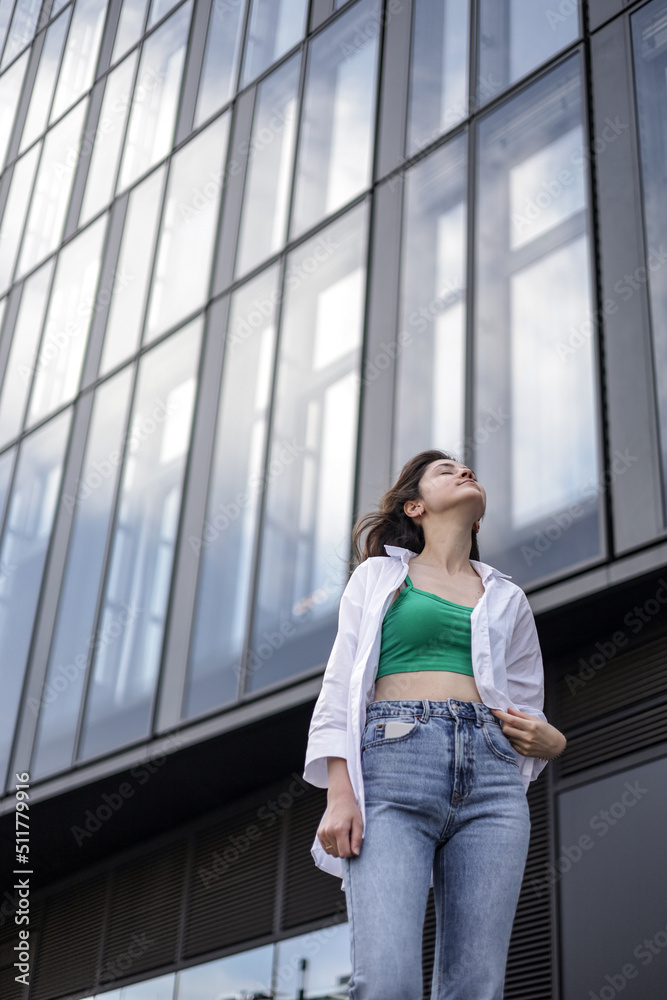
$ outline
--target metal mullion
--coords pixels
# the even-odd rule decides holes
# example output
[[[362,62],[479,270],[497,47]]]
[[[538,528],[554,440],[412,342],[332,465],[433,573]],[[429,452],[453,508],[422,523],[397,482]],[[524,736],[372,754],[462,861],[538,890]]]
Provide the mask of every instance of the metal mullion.
[[[161,26],[182,7],[190,2],[191,8],[188,29],[181,71],[181,76],[169,146],[169,155],[171,156],[177,143],[178,129],[181,110],[185,94],[188,58],[190,54],[191,44],[194,36],[195,14],[196,0],[186,0],[170,11],[158,24]],[[155,0],[150,0],[149,9],[151,4]]]
[[[156,695],[153,725],[155,733],[170,728],[160,723],[160,714],[169,714],[162,711],[162,691],[170,676],[171,647],[176,643],[172,636],[172,625],[180,578],[179,565],[183,558],[185,524],[190,513],[188,506],[191,494],[191,482],[194,478],[193,469],[196,439],[200,409],[204,406],[200,389],[205,380],[202,376],[210,360],[208,356],[209,337],[212,342],[214,338],[211,326],[215,312],[225,307],[222,303],[209,303],[206,309],[206,316],[201,342],[198,375],[198,386],[192,420],[192,430],[183,482],[181,505],[174,557],[176,567],[169,592],[163,653]],[[193,574],[192,610],[184,624],[187,632],[184,643],[185,653],[182,659],[183,667],[179,677],[178,718],[174,721],[179,725],[183,720],[183,703],[189,668],[201,573],[201,556]],[[197,526],[203,529],[211,495],[216,444],[218,436],[218,424],[221,394],[220,389],[224,372],[225,357],[223,344],[223,353],[219,363],[220,371],[213,422],[213,431],[210,442],[209,457],[205,463],[205,482],[200,480],[199,485],[203,497],[202,520],[197,519]],[[227,306],[227,322],[229,315],[229,306]]]
[[[107,6],[92,83],[87,93],[89,100],[82,128],[76,165],[72,179],[72,183],[63,226],[63,237],[67,238],[78,230],[82,206],[95,143],[97,138],[96,134],[106,87],[107,72],[102,91],[97,110],[93,98],[98,81],[98,71],[104,51],[105,42],[112,16],[113,0]],[[87,156],[82,155],[83,145],[91,131],[93,136],[93,143]],[[57,79],[53,95],[54,101],[58,81]],[[80,190],[76,190],[78,180]],[[71,29],[71,20],[67,35]],[[76,207],[76,214],[72,213]],[[88,223],[94,220],[88,219]]]
[[[45,587],[54,544],[54,532],[57,516],[57,503],[54,512],[39,585],[31,634],[21,688],[21,693],[18,704],[18,713],[15,719],[12,737],[7,760],[7,770],[5,774],[0,773],[0,798],[6,789],[8,777],[18,742],[20,721],[25,700],[37,631],[36,626],[41,616],[45,598]],[[66,441],[62,457],[58,486],[58,498],[61,491],[71,449],[74,427],[74,415],[72,407]],[[4,538],[20,455],[18,447],[11,478],[11,493],[8,486],[7,500],[0,545],[4,542]],[[62,419],[66,410],[57,416]]]
[[[15,13],[18,6],[19,0],[15,0],[8,23],[7,29],[3,43],[0,47],[0,66],[1,66],[7,44],[10,37]],[[7,70],[12,63],[4,68],[3,73]],[[20,51],[15,58],[16,58],[22,54],[23,50]]]
[[[287,262],[287,253],[281,258],[277,279],[279,298],[275,316],[276,333],[274,347],[274,363],[268,402],[266,409],[266,434],[261,465],[262,484],[256,510],[256,520],[253,535],[249,591],[237,693],[237,703],[241,703],[249,697],[255,697],[254,692],[245,692],[248,659],[257,605],[257,594],[261,562],[263,529],[266,511],[267,481],[266,475],[271,453],[275,416],[277,386],[281,355],[283,306],[284,302],[284,286]]]
[[[588,265],[591,279],[590,295],[594,317],[603,316],[602,266],[596,195],[597,188],[596,173],[596,157],[589,155],[585,179],[587,202],[585,209]],[[609,410],[605,370],[605,345],[604,341],[605,319],[594,324],[595,330],[591,347],[594,358],[594,387],[596,414],[598,419],[598,429],[596,435],[596,453],[603,471],[610,468],[611,443],[607,415]],[[591,150],[595,148],[590,39],[587,35],[582,42],[578,60],[581,97],[581,125]],[[602,500],[597,502],[597,511],[603,522],[598,529],[601,551],[599,557],[607,561],[615,559],[614,528],[614,516],[611,489],[604,489]],[[578,12],[583,16],[580,3]]]
[[[379,160],[381,113],[382,85],[384,66],[384,53],[386,34],[386,19],[383,15],[385,0],[378,0],[377,4],[382,21],[380,31],[376,37],[377,46],[375,60],[374,111],[372,125],[373,135],[371,161],[369,167],[370,180],[365,186],[366,191],[373,188],[376,178],[376,172]],[[407,123],[407,113],[403,123],[403,134],[402,149],[405,150]]]
[[[241,185],[240,200],[240,207],[238,215],[238,221],[235,244],[231,262],[231,270],[232,282],[237,271],[240,239],[246,206],[246,190],[248,182],[248,174],[250,159],[246,157]],[[252,111],[249,124],[248,137],[251,141],[258,111],[258,86],[252,90]],[[232,133],[232,123],[230,119],[229,135],[231,141]],[[290,217],[287,212],[286,219],[286,225]],[[284,247],[285,241],[283,232],[282,246]]]
[[[147,280],[146,293],[143,304],[141,323],[139,333],[139,351],[148,346],[145,342],[146,328],[152,298],[154,291],[154,281],[159,248],[161,244],[162,228],[170,179],[171,179],[174,154],[172,150],[165,162],[166,167],[161,196],[161,202],[156,224],[154,245],[152,250],[150,271]]]
[[[44,135],[48,132],[52,125],[51,116],[60,79],[60,76],[67,46],[73,18],[73,13],[75,4],[73,3],[58,15],[68,19],[68,23],[59,60],[50,101],[48,103],[48,111],[46,119],[46,127]],[[75,102],[70,108],[66,109],[57,121],[62,120],[65,116],[78,102]],[[45,33],[45,43],[46,41],[46,31]]]
[[[102,568],[93,618],[93,626],[91,630],[92,648],[86,651],[87,661],[82,693],[74,739],[72,760],[70,768],[74,768],[79,760],[81,739],[88,700],[88,696],[93,671],[96,660],[96,650],[95,646],[108,578],[110,566],[110,559],[114,543],[117,518],[125,472],[132,417],[136,395],[140,359],[137,357],[130,363],[134,365],[133,383],[128,400],[122,447],[122,460],[119,464],[118,478],[114,490],[102,562]],[[94,407],[96,400],[92,401]]]
[[[200,387],[203,381],[204,366],[207,359],[207,346],[209,338],[213,339],[215,334],[211,326],[216,307],[213,295],[220,241],[217,237],[213,242],[210,262],[209,279],[204,310],[204,322],[200,340],[200,352],[197,379],[197,390],[193,409],[189,448],[183,478],[178,527],[174,547],[174,565],[165,618],[167,623],[171,620],[175,593],[175,583],[180,553],[184,544],[183,527],[186,514],[186,500],[191,488],[192,457],[199,410],[202,405]],[[223,346],[211,444],[210,460],[206,468],[207,482],[200,485],[205,495],[202,528],[205,522],[210,501],[213,479],[213,472],[219,429],[218,425],[221,401],[221,392],[226,366],[226,334]],[[188,634],[186,642],[187,655],[183,666],[179,716],[179,722],[183,716],[184,699],[190,663],[201,574],[201,555],[194,576],[194,596],[191,614],[187,623]],[[227,189],[228,164],[231,156],[233,131],[232,106],[229,110],[230,118],[227,134],[227,147],[225,151],[222,187],[220,193],[214,233],[220,232]],[[169,627],[165,625],[161,660],[151,722],[153,732],[158,725],[164,669],[169,660],[168,649],[171,639]],[[228,328],[231,306],[231,293],[227,293],[229,300],[226,323]],[[154,262],[154,269],[159,239],[159,228],[158,224]],[[165,196],[168,179],[165,179]]]
[[[143,315],[139,335],[139,350],[145,346],[144,338],[146,333],[146,326],[153,289],[153,283],[167,196],[172,169],[174,155],[174,142],[178,120],[178,114],[185,78],[185,57],[184,63],[171,143],[169,152],[164,160],[150,169],[143,175],[136,179],[128,190],[128,194],[161,166],[167,165],[161,197],[161,204],[156,225],[155,243],[153,248],[151,265],[147,283],[147,292],[143,306]],[[131,114],[131,106],[127,116],[122,144],[123,151],[118,164],[115,188],[116,190],[125,151],[125,145]],[[137,61],[133,91],[133,96],[143,52],[143,43],[142,50]],[[191,34],[194,17],[194,0],[184,0],[185,3],[192,2],[193,8],[191,15],[188,42]],[[188,45],[186,41],[186,57]],[[186,144],[185,142],[178,151]]]
[[[312,42],[309,38],[308,43],[302,42],[302,54],[300,68],[300,75],[297,90],[297,120],[295,126],[295,132],[291,180],[286,213],[285,238],[282,252],[286,252],[290,239],[294,239],[293,228],[293,213],[298,170],[305,96],[307,74],[310,63]],[[282,296],[281,298],[281,313],[282,311]]]
[[[48,638],[41,644],[46,648],[43,667],[35,663],[35,658],[40,647],[42,621],[44,617],[44,601],[41,602],[35,619],[36,625],[31,646],[27,669],[33,674],[37,669],[43,669],[42,683],[40,687],[40,712],[35,716],[30,737],[28,757],[29,765],[26,769],[31,771],[35,752],[35,744],[38,733],[42,715],[41,693],[47,680],[62,597],[62,588],[68,567],[74,522],[74,515],[67,524],[64,518],[60,523],[60,533],[65,536],[61,544],[62,550],[58,592],[54,600],[50,624],[44,626],[48,631]],[[90,392],[90,402],[80,399],[72,404],[73,413],[71,423],[70,440],[63,466],[63,472],[59,489],[60,495],[68,477],[78,483],[88,447],[94,399]],[[55,545],[59,526],[58,515],[56,511],[52,531],[51,546]],[[80,430],[77,425],[77,421],[83,421],[80,412],[88,405],[85,431]],[[78,437],[83,437],[83,442],[78,442],[79,454],[74,456],[74,443]],[[79,475],[75,475],[71,465],[77,465]],[[49,584],[47,567],[44,578]],[[28,693],[27,682],[24,695]],[[59,494],[59,503],[63,500]],[[22,697],[22,705],[26,702]],[[18,752],[15,745],[14,753]]]
[[[9,281],[8,290],[18,281],[30,276],[33,270],[37,270],[37,266],[25,275],[17,277],[17,270],[21,256],[22,249],[26,234],[26,228],[28,223],[43,154],[45,141],[48,132],[48,128],[42,137],[36,141],[41,143],[29,196],[27,200],[25,216],[23,221],[22,232],[17,248],[14,263]],[[23,157],[27,155],[27,150],[22,156],[17,158],[14,162],[12,176],[8,184],[7,201],[9,200],[9,194],[14,177],[14,171]]]
[[[53,254],[55,258],[48,292],[46,298],[45,306],[38,343],[37,358],[40,356],[46,333],[47,319],[52,300],[53,290],[59,263],[60,254],[63,249],[62,243]],[[41,420],[36,422],[35,426],[47,421],[57,414],[61,409],[78,400],[81,390],[81,379],[85,364],[85,355],[88,349],[88,343],[86,343],[79,382],[77,389],[72,399],[68,401],[62,401],[55,410],[42,416]],[[33,370],[32,377],[26,400],[21,429],[19,435],[28,433],[32,428],[27,425],[35,383],[36,370]],[[104,250],[108,236],[109,220],[107,219],[102,249],[100,256],[100,264],[95,291],[94,301],[96,300],[102,273]],[[96,220],[80,231],[79,235],[91,226],[98,223],[101,216],[97,216]],[[34,269],[35,274],[41,266],[46,266],[48,258]],[[90,336],[90,327],[87,334]],[[90,322],[92,328],[92,316]]]
[[[196,419],[199,408],[199,389],[202,379],[205,357],[206,312],[204,312],[199,337],[199,356],[197,360],[197,378],[195,396],[190,419],[190,428],[187,451],[182,474],[177,525],[173,545],[172,563],[167,597],[157,673],[152,698],[149,721],[149,739],[156,738],[159,721],[159,708],[162,690],[164,668],[167,661],[168,646],[170,638],[169,623],[172,614],[175,583],[179,567],[179,554],[182,543],[182,530],[185,513],[185,504],[186,490],[189,483],[189,471],[192,460],[193,443],[196,426]]]

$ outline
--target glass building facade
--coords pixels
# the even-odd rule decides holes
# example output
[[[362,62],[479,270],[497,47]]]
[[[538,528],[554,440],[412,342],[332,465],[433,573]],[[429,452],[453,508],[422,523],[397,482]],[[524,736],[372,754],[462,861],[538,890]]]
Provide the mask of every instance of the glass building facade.
[[[665,827],[667,756],[667,642],[660,574],[667,563],[667,199],[667,1],[636,0],[0,0],[0,825],[14,823],[16,774],[29,774],[36,842],[35,946],[29,987],[13,978],[11,860],[0,925],[0,992],[18,1000],[107,997],[111,1000],[198,1000],[212,995],[345,996],[350,944],[337,881],[315,870],[309,850],[325,801],[320,791],[298,784],[310,714],[336,632],[338,604],[351,569],[351,529],[417,451],[440,447],[473,466],[488,495],[479,553],[527,592],[538,621],[547,675],[547,716],[568,735],[568,752],[530,789],[533,841],[508,964],[507,997],[554,998],[600,993],[608,976],[624,975],[626,998],[651,996],[660,961],[644,968],[634,946],[666,931],[657,895],[614,904],[603,893],[622,849],[650,859],[649,826]],[[258,814],[273,793],[289,797],[231,873],[208,875],[229,829],[252,843],[239,817]],[[590,855],[579,841],[597,843],[595,819],[619,801],[632,818]],[[70,904],[91,930],[79,948],[65,929]],[[656,791],[633,810],[622,794],[644,781]],[[206,768],[204,797],[191,793],[194,764]],[[432,954],[430,909],[425,930],[425,993]],[[652,881],[638,860],[634,884]],[[171,913],[169,932],[150,922]]]

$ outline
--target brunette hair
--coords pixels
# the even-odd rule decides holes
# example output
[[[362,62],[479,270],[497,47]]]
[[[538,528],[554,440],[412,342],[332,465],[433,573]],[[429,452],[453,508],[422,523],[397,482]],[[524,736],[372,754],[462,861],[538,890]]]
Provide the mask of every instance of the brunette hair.
[[[419,484],[427,466],[438,459],[458,461],[454,456],[442,451],[433,449],[420,452],[405,463],[395,483],[380,498],[376,510],[358,517],[353,529],[353,567],[372,556],[388,556],[383,545],[390,544],[407,548],[419,554],[424,548],[425,540],[422,526],[404,513],[404,503],[409,500],[422,499]],[[471,528],[471,546],[469,558],[479,560],[477,533]],[[361,536],[369,528],[362,550],[360,543]]]

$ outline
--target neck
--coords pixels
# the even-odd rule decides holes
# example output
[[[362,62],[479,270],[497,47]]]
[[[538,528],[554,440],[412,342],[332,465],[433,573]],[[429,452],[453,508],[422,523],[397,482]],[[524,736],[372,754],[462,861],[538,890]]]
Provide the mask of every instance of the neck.
[[[466,523],[459,525],[444,525],[439,529],[432,531],[425,530],[425,543],[424,548],[415,561],[420,564],[434,568],[447,575],[454,576],[460,573],[470,571],[471,525]]]

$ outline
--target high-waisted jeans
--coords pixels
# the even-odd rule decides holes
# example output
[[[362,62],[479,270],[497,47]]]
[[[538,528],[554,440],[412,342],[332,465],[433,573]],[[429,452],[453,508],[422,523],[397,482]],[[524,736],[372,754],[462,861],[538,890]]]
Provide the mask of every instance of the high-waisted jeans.
[[[512,746],[499,721],[483,703],[447,700],[379,700],[368,705],[361,749],[367,825],[359,854],[343,858],[353,971],[349,983],[349,1000],[421,1000],[423,994],[422,937],[432,867],[436,926],[435,962],[430,1000],[502,1000],[509,943],[528,852],[531,824],[527,799]],[[391,719],[413,723],[403,734],[385,736],[385,724]]]

